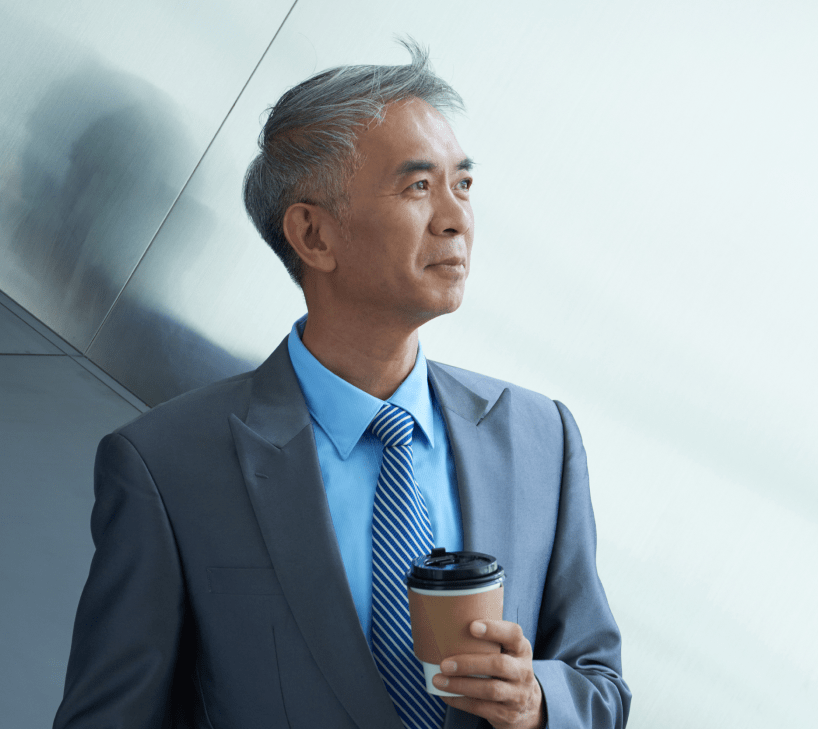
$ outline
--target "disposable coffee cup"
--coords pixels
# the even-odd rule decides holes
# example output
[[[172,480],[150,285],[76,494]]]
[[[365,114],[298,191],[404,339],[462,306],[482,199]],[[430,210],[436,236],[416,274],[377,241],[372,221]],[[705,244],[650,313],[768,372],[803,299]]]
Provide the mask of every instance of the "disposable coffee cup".
[[[445,548],[435,548],[430,554],[414,559],[406,576],[414,651],[424,668],[427,693],[443,696],[461,696],[436,688],[432,682],[432,677],[440,672],[441,661],[453,655],[472,653],[498,653],[502,650],[499,644],[475,638],[468,629],[472,621],[482,619],[502,620],[504,570],[491,555],[471,551],[446,552]]]

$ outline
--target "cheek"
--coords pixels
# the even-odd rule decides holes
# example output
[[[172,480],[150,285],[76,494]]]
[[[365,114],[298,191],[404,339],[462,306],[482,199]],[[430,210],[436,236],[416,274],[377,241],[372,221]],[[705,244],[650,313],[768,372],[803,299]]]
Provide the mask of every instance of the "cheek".
[[[395,206],[387,209],[371,208],[356,215],[350,223],[351,246],[353,247],[352,256],[361,269],[392,278],[418,275],[416,268],[423,262],[425,233],[427,223],[422,206]]]
[[[376,208],[368,211],[363,211],[351,222],[350,231],[353,244],[358,245],[367,254],[374,253],[383,248],[386,241],[399,236],[397,230],[402,227],[400,219],[393,215],[386,215]]]

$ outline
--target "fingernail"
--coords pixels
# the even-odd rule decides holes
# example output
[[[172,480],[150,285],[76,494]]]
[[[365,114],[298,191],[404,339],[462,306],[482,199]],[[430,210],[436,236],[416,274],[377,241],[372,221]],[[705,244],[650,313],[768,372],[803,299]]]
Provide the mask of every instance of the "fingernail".
[[[473,626],[472,632],[477,635],[482,635],[486,633],[487,627],[484,623],[480,622],[476,622]]]
[[[441,688],[445,688],[449,683],[449,679],[439,674],[438,674],[433,677],[433,683],[436,687]]]
[[[457,671],[457,666],[456,662],[449,660],[445,660],[441,665],[441,670],[447,673],[451,673]]]

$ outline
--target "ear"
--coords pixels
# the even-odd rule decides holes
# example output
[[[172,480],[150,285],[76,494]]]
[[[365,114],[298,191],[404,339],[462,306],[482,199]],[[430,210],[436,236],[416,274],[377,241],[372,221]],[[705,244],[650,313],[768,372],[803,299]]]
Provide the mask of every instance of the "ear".
[[[320,206],[304,203],[296,203],[286,210],[283,221],[283,232],[288,241],[297,254],[307,266],[320,272],[329,273],[336,268],[335,250],[340,241],[340,230],[337,222],[330,213]]]

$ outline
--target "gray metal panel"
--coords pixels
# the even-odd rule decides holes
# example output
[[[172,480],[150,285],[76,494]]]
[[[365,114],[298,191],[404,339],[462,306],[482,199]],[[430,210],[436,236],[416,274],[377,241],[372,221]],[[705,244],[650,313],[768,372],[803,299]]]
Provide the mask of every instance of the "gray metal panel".
[[[75,611],[94,550],[88,526],[93,502],[92,469],[96,446],[101,437],[140,413],[69,356],[4,356],[0,356],[0,582],[3,586],[0,604],[0,703],[3,726],[25,728],[50,727],[62,695]]]
[[[61,352],[73,356],[81,356],[80,352],[56,334],[49,328],[0,290],[0,303],[12,313],[25,323],[42,337],[52,344]]]
[[[239,4],[218,0],[192,4],[95,0],[62,3],[57,0],[34,0],[0,7],[0,203],[0,288],[78,348],[85,350],[234,101],[290,7],[292,0],[248,0]]]
[[[63,355],[64,353],[10,310],[0,303],[0,355],[5,354]]]

